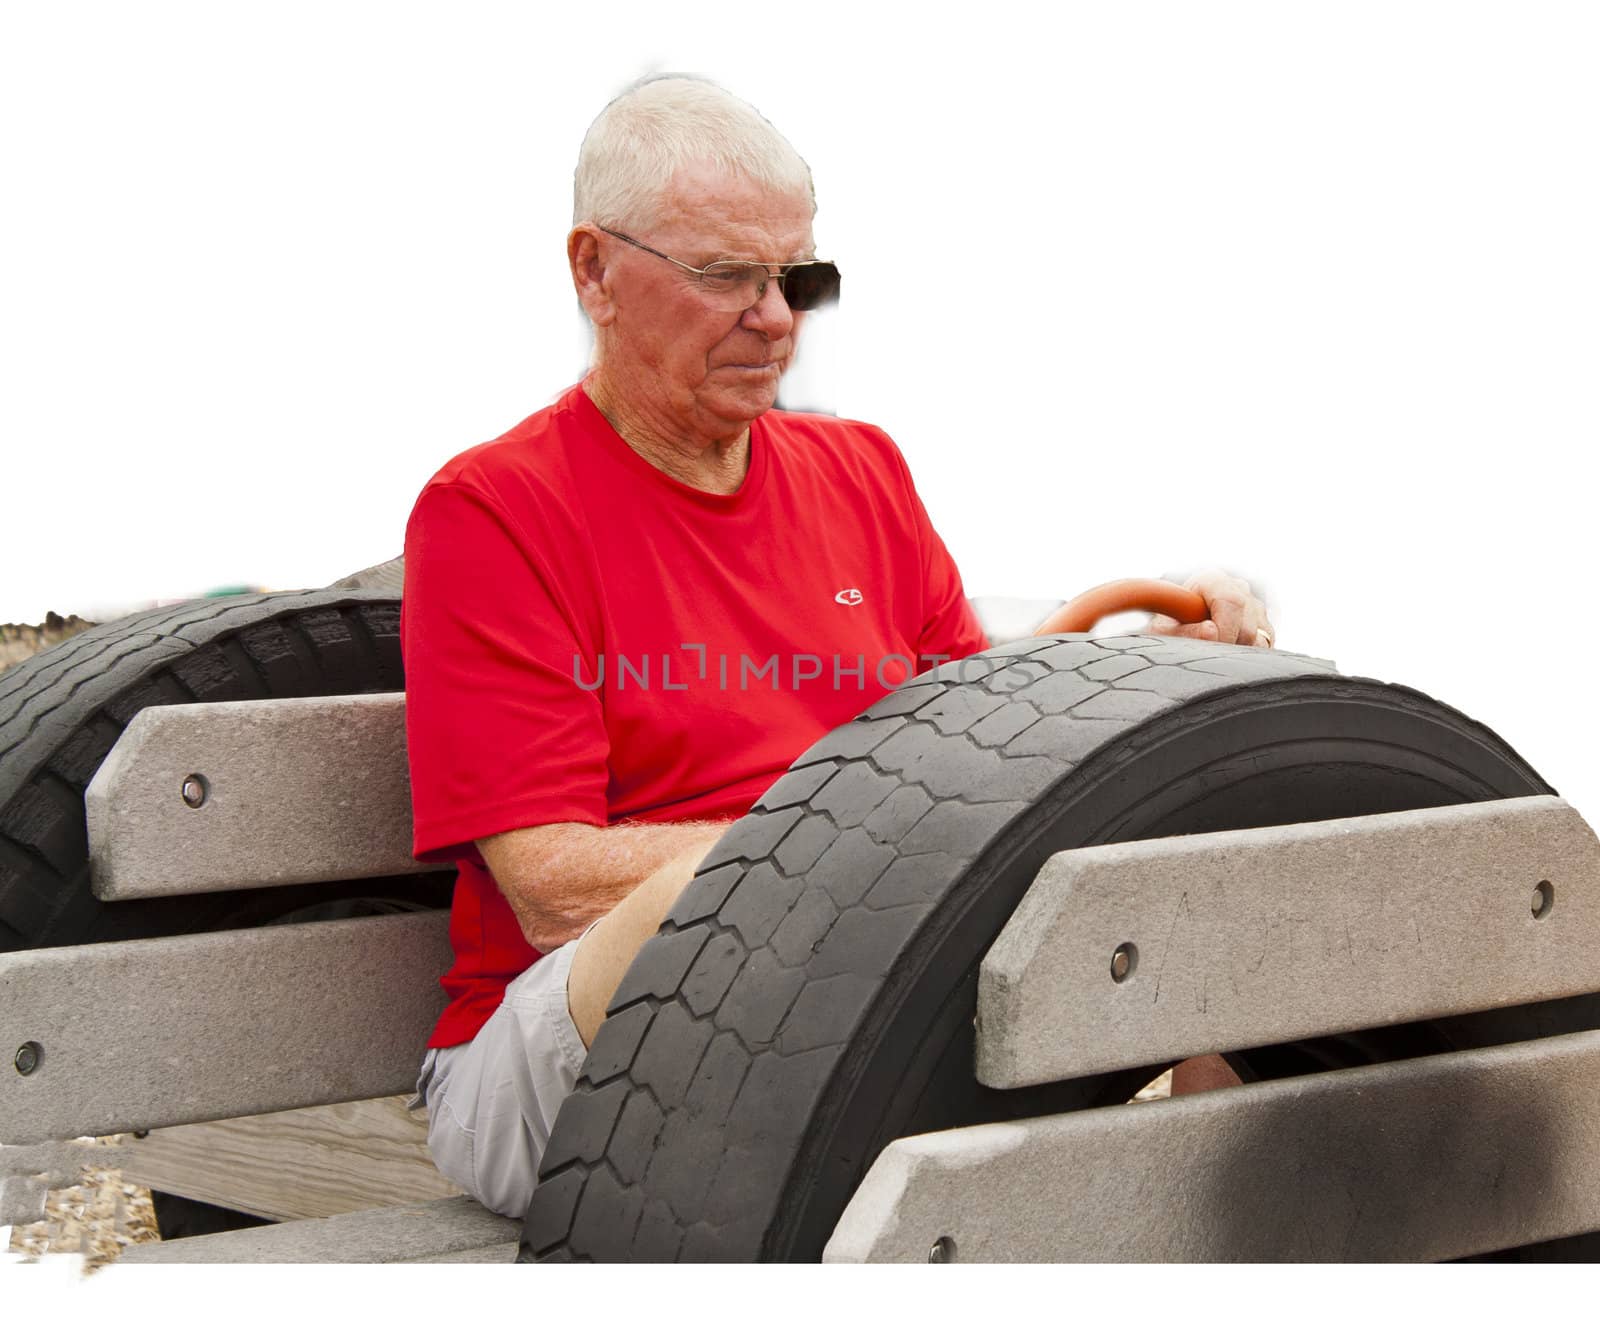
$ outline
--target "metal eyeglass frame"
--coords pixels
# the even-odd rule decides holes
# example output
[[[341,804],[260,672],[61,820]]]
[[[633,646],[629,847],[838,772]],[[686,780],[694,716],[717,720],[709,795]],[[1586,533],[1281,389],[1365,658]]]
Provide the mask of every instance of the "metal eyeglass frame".
[[[736,265],[749,269],[765,269],[766,276],[751,306],[757,304],[764,296],[768,284],[776,277],[780,285],[779,289],[787,301],[788,295],[782,285],[792,270],[819,265],[834,267],[832,260],[810,260],[768,265],[753,261],[719,260],[703,268],[697,268],[643,243],[635,238],[600,224],[595,223],[599,230],[634,247],[660,258],[684,270],[695,274],[703,283],[709,271],[718,267]],[[773,269],[780,270],[775,275]]]

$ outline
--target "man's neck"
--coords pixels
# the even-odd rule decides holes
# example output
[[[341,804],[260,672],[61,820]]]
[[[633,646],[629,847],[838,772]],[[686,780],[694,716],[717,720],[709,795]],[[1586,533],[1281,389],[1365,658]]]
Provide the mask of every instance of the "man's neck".
[[[676,480],[697,489],[728,496],[741,488],[749,466],[749,424],[745,424],[728,436],[690,439],[664,428],[644,414],[631,410],[627,401],[612,391],[604,376],[597,372],[584,382],[584,388],[593,403],[624,442],[650,464]]]

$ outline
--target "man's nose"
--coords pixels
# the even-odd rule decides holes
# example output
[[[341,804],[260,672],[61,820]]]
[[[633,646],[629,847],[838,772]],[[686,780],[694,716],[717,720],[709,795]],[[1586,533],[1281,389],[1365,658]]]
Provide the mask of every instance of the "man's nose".
[[[742,314],[740,322],[747,328],[762,332],[770,339],[782,338],[790,332],[794,324],[794,315],[783,294],[780,281],[777,277],[769,277],[764,291],[759,299]]]

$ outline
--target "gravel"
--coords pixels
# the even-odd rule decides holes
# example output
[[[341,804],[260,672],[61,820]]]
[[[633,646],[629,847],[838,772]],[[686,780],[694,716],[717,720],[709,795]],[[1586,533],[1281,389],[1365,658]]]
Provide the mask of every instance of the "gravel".
[[[52,611],[48,613],[45,623],[37,625],[0,624],[0,673],[44,649],[52,646],[86,629],[93,628],[94,624],[75,615],[62,617]]]
[[[57,1255],[81,1255],[84,1273],[92,1272],[115,1259],[126,1246],[160,1239],[148,1189],[126,1182],[120,1169],[90,1167],[83,1170],[77,1183],[47,1192],[44,1220],[10,1227],[9,1243],[0,1259],[24,1262]],[[114,1146],[122,1144],[123,1136],[110,1136],[81,1143]]]

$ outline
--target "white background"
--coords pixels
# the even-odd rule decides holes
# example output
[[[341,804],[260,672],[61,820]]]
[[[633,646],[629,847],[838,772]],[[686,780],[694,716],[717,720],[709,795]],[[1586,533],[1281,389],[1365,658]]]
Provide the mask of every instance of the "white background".
[[[587,122],[633,76],[664,68],[708,73],[762,108],[814,166],[819,248],[844,270],[846,302],[806,350],[806,397],[889,428],[974,594],[1065,595],[1113,577],[1224,566],[1259,581],[1285,645],[1440,697],[1498,730],[1592,819],[1600,812],[1592,712],[1600,634],[1586,592],[1595,528],[1590,459],[1599,438],[1600,41],[1585,6],[1445,4],[800,7],[295,4],[10,5],[0,37],[4,207],[0,214],[0,621],[36,621],[49,609],[97,616],[226,584],[317,585],[398,552],[411,499],[446,457],[508,428],[580,376],[588,349],[563,260],[573,160]]]

